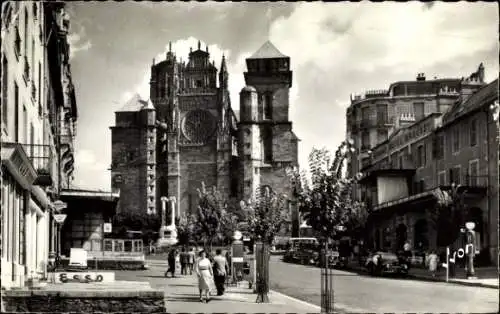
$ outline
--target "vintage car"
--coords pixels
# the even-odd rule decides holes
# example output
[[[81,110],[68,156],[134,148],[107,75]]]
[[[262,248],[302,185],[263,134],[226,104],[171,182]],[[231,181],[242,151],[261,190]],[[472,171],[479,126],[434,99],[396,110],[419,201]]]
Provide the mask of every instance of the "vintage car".
[[[403,261],[394,253],[388,252],[377,251],[369,255],[365,262],[365,266],[368,272],[372,275],[382,275],[387,274],[404,275],[408,275],[408,267],[407,263]]]

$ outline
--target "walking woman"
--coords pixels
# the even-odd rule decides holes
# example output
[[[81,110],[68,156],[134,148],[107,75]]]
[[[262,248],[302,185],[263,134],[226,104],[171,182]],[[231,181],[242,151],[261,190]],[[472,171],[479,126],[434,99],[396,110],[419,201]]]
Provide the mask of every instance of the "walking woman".
[[[198,284],[200,296],[200,302],[204,302],[206,303],[210,301],[210,291],[214,286],[212,265],[210,261],[207,257],[205,251],[201,251],[199,254],[200,258],[198,260],[196,264],[196,271],[198,278]],[[205,296],[205,300],[203,300],[203,295]]]

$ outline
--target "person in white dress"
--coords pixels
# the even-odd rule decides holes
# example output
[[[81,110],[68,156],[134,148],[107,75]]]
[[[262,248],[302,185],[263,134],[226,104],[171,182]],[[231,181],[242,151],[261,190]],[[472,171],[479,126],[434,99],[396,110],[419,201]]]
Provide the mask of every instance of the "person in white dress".
[[[210,261],[207,257],[205,251],[201,251],[199,254],[200,258],[197,260],[196,267],[196,271],[198,278],[198,283],[200,298],[200,302],[204,302],[206,303],[210,301],[210,290],[213,290],[214,285],[213,272],[212,265]],[[203,300],[203,295],[205,296],[205,300]]]

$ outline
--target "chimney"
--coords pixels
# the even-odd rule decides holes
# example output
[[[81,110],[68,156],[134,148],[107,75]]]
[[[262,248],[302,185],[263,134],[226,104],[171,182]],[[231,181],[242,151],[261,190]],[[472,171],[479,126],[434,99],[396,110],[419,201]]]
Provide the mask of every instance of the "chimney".
[[[423,73],[419,73],[417,76],[416,80],[419,81],[425,81],[426,79],[425,74]]]

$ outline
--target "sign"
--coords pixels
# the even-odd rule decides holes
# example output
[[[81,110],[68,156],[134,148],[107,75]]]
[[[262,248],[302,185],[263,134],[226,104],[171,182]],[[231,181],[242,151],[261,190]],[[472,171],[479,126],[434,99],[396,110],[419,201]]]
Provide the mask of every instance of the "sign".
[[[51,283],[63,283],[74,282],[81,283],[114,282],[115,280],[115,272],[56,272],[52,274]]]
[[[58,212],[62,210],[67,208],[67,203],[63,202],[59,200],[57,201],[55,201],[52,205],[57,212],[58,210]]]
[[[57,214],[53,215],[54,219],[56,222],[56,223],[60,224],[64,223],[65,220],[67,216],[66,214]]]
[[[103,225],[103,229],[104,233],[111,233],[112,231],[112,224],[110,223],[104,223]]]
[[[80,267],[87,267],[87,251],[81,248],[71,248],[70,255],[69,267],[73,266]]]

